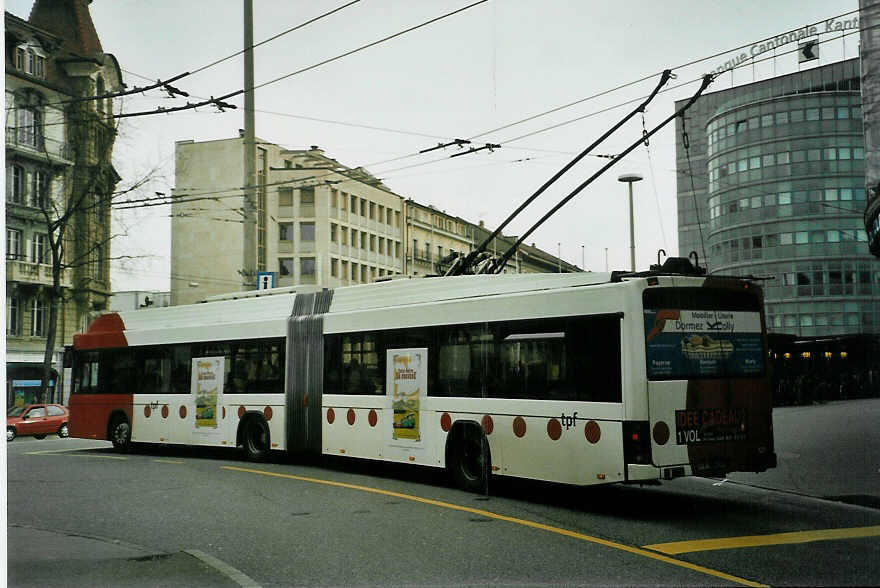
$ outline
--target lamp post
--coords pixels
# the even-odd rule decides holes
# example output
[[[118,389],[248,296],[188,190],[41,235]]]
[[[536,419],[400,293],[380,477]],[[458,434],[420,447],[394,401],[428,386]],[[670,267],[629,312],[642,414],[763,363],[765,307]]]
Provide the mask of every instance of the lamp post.
[[[632,184],[643,179],[642,175],[634,173],[619,175],[618,181],[628,183],[629,201],[630,242],[631,256],[631,271],[635,272],[635,250],[634,227],[633,194],[633,189]]]

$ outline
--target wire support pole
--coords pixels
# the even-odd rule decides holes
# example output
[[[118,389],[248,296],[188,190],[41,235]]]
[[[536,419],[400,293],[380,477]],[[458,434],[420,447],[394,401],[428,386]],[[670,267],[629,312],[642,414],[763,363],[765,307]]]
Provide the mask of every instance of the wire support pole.
[[[714,75],[708,74],[703,77],[701,85],[697,92],[693,95],[685,105],[636,141],[614,159],[604,166],[576,188],[555,206],[527,231],[497,260],[490,266],[486,268],[486,273],[499,273],[504,267],[517,248],[541,225],[574,197],[611,167],[621,160],[632,151],[640,146],[643,142],[691,107],[714,79]]]
[[[243,206],[244,216],[243,228],[242,283],[247,290],[257,286],[253,283],[256,273],[256,207],[255,203],[256,161],[254,98],[253,25],[253,0],[243,0],[244,40],[244,134],[243,138],[244,178],[245,189]]]
[[[661,78],[657,85],[647,98],[625,117],[603,134],[555,174],[528,198],[501,223],[489,237],[482,242],[478,248],[470,252],[462,264],[453,266],[445,275],[457,275],[465,271],[477,256],[484,251],[488,246],[512,220],[562,176],[578,163],[596,147],[639,112],[643,112],[648,105],[673,76],[672,71],[667,69],[662,72]]]

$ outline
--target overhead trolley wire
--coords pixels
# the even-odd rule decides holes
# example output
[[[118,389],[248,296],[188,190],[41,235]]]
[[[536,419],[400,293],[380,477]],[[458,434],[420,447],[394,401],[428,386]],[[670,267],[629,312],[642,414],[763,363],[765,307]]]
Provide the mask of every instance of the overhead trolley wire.
[[[394,37],[399,36],[405,33],[430,23],[462,11],[482,3],[487,0],[482,0],[442,16],[436,18],[411,28],[389,36],[374,42],[331,59],[287,75],[275,79],[255,87],[261,87],[307,70],[340,58]],[[616,87],[610,90],[595,94],[595,95],[558,107],[537,115],[491,130],[474,136],[479,137],[496,131],[505,128],[509,128],[516,125],[539,117],[586,101],[641,82],[649,78],[649,76]],[[629,100],[613,106],[579,117],[541,129],[501,142],[502,145],[520,140],[533,135],[560,127],[583,119],[601,114],[623,106],[628,105],[643,99],[645,97]],[[751,46],[762,41],[758,41],[739,46],[736,48],[717,53],[710,56],[688,62],[680,67],[685,67],[724,55],[736,50]],[[417,152],[368,164],[361,167],[371,167],[415,157],[421,154]],[[435,159],[429,161],[387,170],[385,172],[391,172],[398,171],[445,161],[449,156],[441,158]],[[770,59],[774,59],[780,55],[777,54],[770,57],[758,60],[749,60],[737,66],[734,66],[720,73],[725,73],[730,70],[739,69],[744,67],[751,66],[753,61],[758,62]],[[661,92],[666,92],[692,84],[700,79],[695,79],[688,82],[682,83],[663,90]],[[239,191],[245,189],[241,187],[237,187],[222,191],[225,192]],[[845,36],[858,33],[865,29],[859,29],[843,34]],[[385,130],[404,133],[406,132],[392,129],[383,129],[377,126],[375,130]],[[858,11],[851,11],[832,18],[839,18],[853,13]],[[839,37],[835,37],[834,39],[819,41],[819,43],[831,42],[836,41]],[[190,195],[180,194],[173,197],[185,197]],[[284,183],[294,183],[301,180],[292,180]],[[318,177],[329,177],[333,172]],[[442,138],[439,136],[427,135],[432,138]],[[773,39],[775,37],[767,37],[765,40]],[[874,25],[868,28],[874,28],[880,25]],[[347,123],[337,123],[340,124],[349,124]],[[273,113],[277,115],[282,113]],[[418,135],[420,133],[412,133]],[[790,52],[781,54],[784,55]],[[362,126],[367,127],[367,125]]]

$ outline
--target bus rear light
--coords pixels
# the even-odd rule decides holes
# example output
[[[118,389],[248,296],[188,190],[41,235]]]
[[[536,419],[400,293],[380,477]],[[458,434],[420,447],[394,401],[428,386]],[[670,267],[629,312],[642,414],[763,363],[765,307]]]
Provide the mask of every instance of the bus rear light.
[[[623,423],[624,445],[624,458],[626,463],[631,464],[651,464],[651,450],[649,434],[649,427],[650,425],[648,421],[626,421]]]
[[[597,479],[601,480],[605,480],[606,479],[606,475],[604,473],[601,473],[597,474]]]
[[[658,278],[654,277],[649,277],[647,280],[647,285],[649,286],[653,286],[658,285],[659,281]]]

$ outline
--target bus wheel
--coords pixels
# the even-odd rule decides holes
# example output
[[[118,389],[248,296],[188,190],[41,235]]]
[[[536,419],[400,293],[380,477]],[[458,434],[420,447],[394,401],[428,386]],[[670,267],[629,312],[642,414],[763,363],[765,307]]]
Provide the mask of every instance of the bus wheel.
[[[130,448],[131,442],[131,427],[127,419],[122,416],[117,416],[113,421],[110,428],[110,438],[115,449],[122,452],[126,451]]]
[[[245,456],[248,461],[257,462],[261,462],[266,461],[269,455],[269,448],[270,438],[268,426],[262,418],[255,417],[246,420],[242,425],[241,438]]]
[[[488,484],[491,466],[491,457],[488,442],[480,427],[474,423],[470,426],[465,425],[455,428],[447,445],[447,467],[454,482],[460,489],[470,492],[488,493]]]

